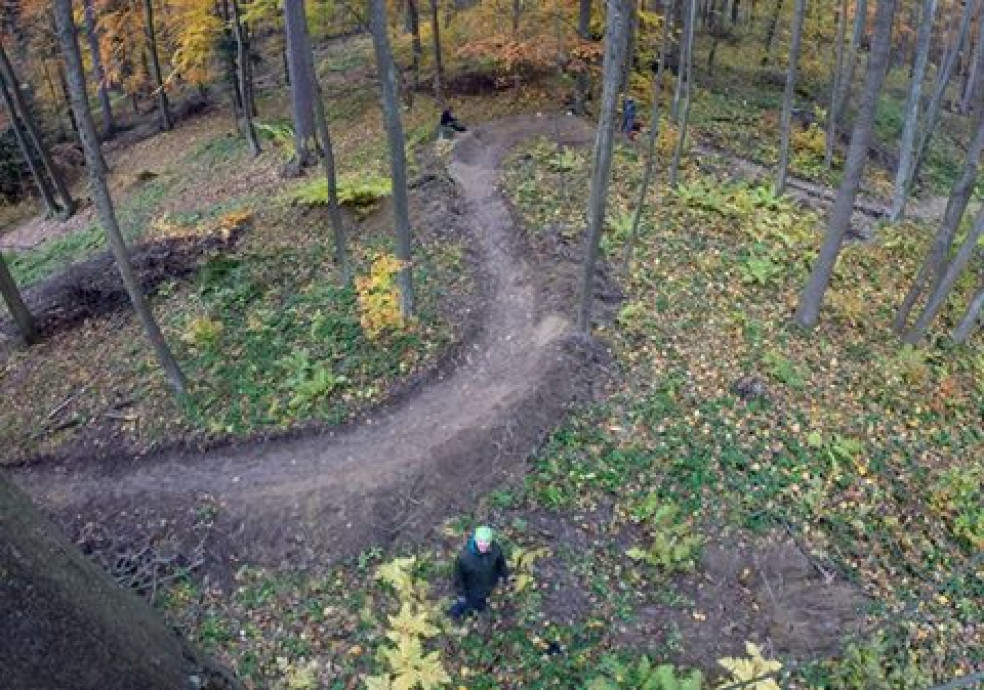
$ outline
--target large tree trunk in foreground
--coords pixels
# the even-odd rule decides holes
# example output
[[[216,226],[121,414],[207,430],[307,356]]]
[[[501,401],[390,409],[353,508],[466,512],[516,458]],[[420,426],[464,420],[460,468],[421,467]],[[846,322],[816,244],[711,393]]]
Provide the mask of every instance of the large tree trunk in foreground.
[[[41,136],[27,102],[23,95],[19,86],[20,82],[4,49],[0,44],[0,69],[3,75],[3,79],[11,88],[11,94],[22,124],[30,142],[37,154],[45,174],[53,187],[59,207],[59,217],[64,220],[73,215],[76,208],[75,202],[68,191],[62,175],[55,166]]]
[[[585,253],[578,324],[579,330],[587,334],[591,327],[591,310],[594,288],[595,269],[607,204],[607,197],[610,180],[620,79],[626,55],[630,3],[626,0],[609,0],[607,10],[602,96],[599,112],[599,121],[596,133],[588,210],[588,223],[585,239]]]
[[[156,31],[154,23],[153,0],[143,0],[147,49],[150,60],[151,74],[155,85],[161,128],[164,132],[173,128],[163,77],[156,38]]]
[[[972,299],[960,323],[954,331],[952,337],[955,343],[962,344],[968,340],[979,323],[982,316],[982,309],[984,309],[984,285],[982,285]]]
[[[802,327],[811,328],[818,322],[820,309],[850,221],[873,134],[874,122],[878,99],[886,76],[891,50],[892,26],[898,0],[880,0],[875,19],[874,35],[864,91],[846,160],[844,175],[831,213],[823,243],[799,302],[795,319]]]
[[[37,343],[40,339],[33,317],[27,307],[3,257],[0,255],[0,295],[3,299],[25,344],[30,345]]]
[[[806,10],[806,0],[795,0],[792,34],[781,118],[781,132],[780,155],[776,187],[776,194],[781,195],[785,190],[789,160],[793,105],[798,69],[799,56]]]
[[[295,144],[296,163],[302,167],[313,164],[312,144],[315,140],[315,132],[312,83],[315,78],[308,55],[311,51],[308,29],[303,0],[284,0],[283,6],[289,70]]]
[[[239,683],[180,637],[149,605],[115,584],[106,573],[84,557],[33,505],[28,497],[5,478],[0,478],[0,613],[0,654],[3,658],[3,684],[9,688],[71,688],[75,690],[106,690],[112,688],[139,688],[143,690],[179,690],[195,688],[240,688]]]
[[[99,47],[99,37],[96,27],[95,14],[92,0],[84,0],[84,10],[87,36],[93,68],[93,77],[96,83],[103,121],[103,138],[111,138],[115,131],[115,122],[106,82],[106,78]]]
[[[186,380],[172,354],[148,305],[130,264],[128,251],[119,227],[103,169],[100,164],[99,144],[89,107],[82,62],[72,15],[71,0],[55,0],[55,11],[59,41],[66,64],[72,108],[78,124],[90,179],[91,193],[103,228],[128,295],[170,385],[176,394],[181,395],[186,392]]]
[[[912,310],[928,284],[930,293],[935,291],[943,277],[948,255],[978,180],[980,159],[984,150],[984,107],[975,114],[976,125],[974,137],[970,144],[962,174],[955,184],[949,197],[942,222],[922,265],[894,318],[893,325],[895,332],[900,333],[904,331]]]
[[[412,279],[409,207],[407,183],[405,140],[400,113],[397,73],[388,38],[385,0],[370,0],[371,30],[382,91],[381,98],[390,156],[397,257],[403,264],[398,277],[401,314],[404,319],[409,319],[414,314],[414,303]]]
[[[906,114],[900,146],[899,162],[896,174],[890,216],[891,221],[897,221],[901,215],[907,194],[908,178],[918,126],[922,87],[928,61],[931,35],[936,9],[936,0],[924,0],[921,22],[919,26],[915,57],[906,107]]]

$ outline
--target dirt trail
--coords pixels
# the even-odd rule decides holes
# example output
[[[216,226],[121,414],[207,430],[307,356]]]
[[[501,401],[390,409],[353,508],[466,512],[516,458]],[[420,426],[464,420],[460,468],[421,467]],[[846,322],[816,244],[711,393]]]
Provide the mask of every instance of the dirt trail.
[[[464,507],[501,475],[516,470],[573,398],[585,391],[592,349],[572,333],[568,318],[545,308],[548,301],[523,255],[507,204],[496,188],[499,167],[508,150],[525,138],[559,133],[563,141],[579,144],[590,140],[591,132],[584,123],[572,118],[521,116],[485,124],[459,139],[450,169],[464,196],[466,218],[485,273],[487,303],[482,331],[464,351],[456,367],[407,400],[348,429],[331,434],[222,449],[202,454],[175,453],[149,458],[118,458],[104,464],[28,466],[11,472],[16,480],[73,532],[88,522],[101,523],[114,533],[139,538],[152,534],[189,536],[205,507],[218,509],[214,533],[225,542],[218,547],[234,559],[271,564],[288,561],[295,567],[348,555],[372,543],[379,543]]]

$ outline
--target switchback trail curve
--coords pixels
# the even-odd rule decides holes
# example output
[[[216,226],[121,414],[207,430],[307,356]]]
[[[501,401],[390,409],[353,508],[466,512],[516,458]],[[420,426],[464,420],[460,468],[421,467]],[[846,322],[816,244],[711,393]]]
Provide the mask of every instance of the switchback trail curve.
[[[67,528],[76,532],[87,523],[101,524],[113,534],[138,538],[160,533],[188,538],[205,505],[215,507],[215,547],[233,561],[299,566],[330,561],[393,538],[469,506],[477,494],[491,488],[492,483],[517,470],[570,403],[588,390],[595,348],[585,339],[574,335],[568,316],[548,306],[559,301],[546,293],[526,256],[507,204],[496,186],[502,160],[512,147],[531,136],[559,136],[566,144],[587,144],[593,134],[586,124],[572,117],[541,117],[528,115],[484,123],[458,140],[449,169],[463,196],[467,225],[486,280],[486,311],[480,331],[450,372],[391,408],[340,432],[218,449],[201,454],[178,452],[143,459],[125,458],[90,465],[42,464],[13,470],[14,479]]]

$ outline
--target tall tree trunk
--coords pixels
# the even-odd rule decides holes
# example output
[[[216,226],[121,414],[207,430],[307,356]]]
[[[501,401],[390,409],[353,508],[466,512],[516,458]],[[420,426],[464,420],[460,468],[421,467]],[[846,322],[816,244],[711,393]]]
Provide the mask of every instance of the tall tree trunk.
[[[420,68],[423,52],[420,31],[420,21],[417,0],[407,0],[407,17],[411,34],[412,58],[412,79],[411,88],[414,93],[419,89]]]
[[[620,87],[621,91],[627,91],[631,90],[630,77],[633,70],[636,47],[636,41],[638,17],[637,8],[637,0],[629,0],[629,11],[630,15],[628,27],[628,31],[626,57],[621,74]]]
[[[867,20],[867,0],[857,0],[853,25],[852,36],[848,50],[846,70],[839,80],[839,89],[834,100],[832,109],[833,125],[832,137],[836,140],[837,132],[843,121],[848,101],[849,101],[855,77],[861,45],[864,39]]]
[[[258,117],[259,114],[256,102],[254,73],[253,71],[252,48],[252,38],[250,28],[248,22],[243,22],[243,32],[246,56],[245,65],[247,88],[248,103],[252,117]]]
[[[370,15],[371,30],[382,91],[382,105],[389,148],[395,223],[397,257],[403,264],[398,278],[401,313],[404,319],[410,319],[414,312],[414,300],[411,267],[411,253],[409,209],[406,166],[405,139],[399,109],[399,99],[396,67],[391,51],[387,29],[385,0],[370,0]]]
[[[806,10],[806,0],[795,0],[792,33],[780,126],[781,132],[780,154],[776,188],[776,195],[782,195],[785,191],[789,160],[792,119],[793,103],[797,78],[799,56]]]
[[[963,47],[966,42],[974,7],[978,3],[973,0],[966,0],[954,42],[947,53],[925,113],[924,123],[910,168],[907,173],[902,206],[899,215],[904,211],[904,205],[915,184],[929,148],[930,143],[939,123],[944,96],[955,71]]]
[[[935,236],[927,255],[894,318],[893,327],[896,333],[903,333],[912,310],[928,284],[930,293],[934,292],[942,279],[949,253],[977,183],[981,157],[984,152],[984,107],[975,114],[975,134],[969,146],[963,171],[951,190],[942,222]]]
[[[980,321],[984,307],[984,285],[980,285],[977,292],[971,300],[965,313],[959,324],[954,331],[952,335],[953,341],[958,344],[962,344],[967,341]]]
[[[836,32],[835,58],[834,67],[831,83],[830,99],[828,104],[825,127],[826,133],[824,163],[825,169],[830,169],[833,161],[836,134],[835,121],[833,116],[837,94],[840,87],[840,81],[843,77],[844,53],[844,47],[846,35],[846,28],[847,0],[840,0]]]
[[[886,76],[892,44],[892,32],[897,0],[879,0],[876,16],[872,46],[863,95],[848,151],[843,178],[831,213],[823,243],[799,302],[796,314],[796,322],[806,328],[813,328],[818,321],[820,309],[852,215],[855,201],[868,155],[868,150],[873,134],[875,115],[879,96]]]
[[[260,154],[261,149],[254,125],[250,94],[251,88],[248,64],[249,59],[244,31],[241,19],[238,0],[231,0],[231,5],[233,25],[237,46],[237,72],[239,88],[243,98],[242,116],[245,131],[252,155],[256,156]]]
[[[783,5],[783,0],[776,0],[773,13],[770,19],[763,44],[765,55],[761,64],[766,64],[771,53],[773,43]]]
[[[627,277],[630,271],[632,256],[637,239],[647,196],[655,170],[661,109],[660,102],[662,95],[662,79],[671,39],[668,20],[670,15],[672,0],[665,0],[664,28],[659,64],[653,79],[650,119],[651,123],[647,139],[647,158],[629,234],[626,241],[622,262],[622,274]]]
[[[93,0],[84,0],[84,12],[86,27],[86,32],[93,69],[93,77],[96,84],[98,97],[100,104],[103,122],[103,136],[106,140],[115,134],[115,123],[108,91],[108,87],[99,46],[99,35],[97,30]]]
[[[596,133],[588,210],[588,224],[585,239],[585,256],[578,323],[579,330],[589,334],[591,327],[591,311],[594,288],[595,270],[607,204],[608,188],[610,181],[620,77],[626,57],[630,6],[629,0],[608,0],[601,104],[599,110],[599,121]]]
[[[10,121],[10,126],[14,134],[17,144],[34,180],[48,215],[57,216],[60,212],[60,208],[55,198],[54,191],[48,178],[40,168],[24,131],[22,122],[18,116],[10,86],[16,88],[16,84],[9,85],[6,77],[0,72],[0,96],[4,102]]]
[[[936,9],[936,0],[924,0],[921,22],[920,21],[906,110],[903,132],[900,142],[899,162],[895,179],[890,215],[890,221],[898,221],[904,208],[908,185],[908,173],[912,164],[912,158],[918,125],[922,88],[928,61],[931,35]]]
[[[588,69],[585,65],[576,75],[574,113],[579,116],[583,116],[587,113],[586,105],[590,88],[590,78]],[[592,0],[579,0],[579,8],[577,34],[581,41],[590,41],[590,24],[592,4]]]
[[[60,208],[59,215],[61,219],[65,220],[75,213],[76,206],[75,202],[68,191],[61,173],[54,165],[50,155],[38,130],[28,104],[24,98],[19,87],[20,82],[2,45],[0,45],[0,71],[2,71],[4,81],[11,86],[11,94],[19,116],[30,143],[33,147],[41,164],[45,174],[50,181],[56,195],[56,200]]]
[[[143,0],[146,46],[150,62],[151,74],[155,87],[159,113],[161,128],[164,132],[173,128],[166,91],[164,87],[163,75],[160,64],[153,10],[153,0]]]
[[[431,18],[431,26],[433,38],[433,45],[435,64],[434,85],[435,97],[438,102],[443,102],[444,69],[440,29],[440,22],[438,0],[430,0]]]
[[[685,11],[687,0],[674,0],[675,12],[680,14],[675,19],[674,26],[683,26],[683,31],[680,39],[677,64],[677,75],[670,112],[670,116],[674,123],[679,123],[680,117],[680,106],[683,94],[686,68],[686,56],[689,49],[689,37],[693,35],[687,28],[689,12]]]
[[[984,233],[984,205],[978,211],[971,231],[964,241],[953,260],[947,268],[942,279],[931,294],[927,301],[926,307],[913,326],[903,337],[904,342],[914,344],[923,338],[931,324],[945,304],[948,297],[957,280],[966,268],[978,250],[978,244]]]
[[[72,688],[76,690],[93,690],[109,688],[141,688],[145,690],[170,690],[194,687],[241,689],[239,682],[179,636],[151,606],[114,583],[109,576],[71,544],[22,491],[5,478],[0,478],[0,570],[5,574],[0,583],[0,624],[5,632],[0,641],[0,652],[4,659],[4,684],[10,688]]]
[[[695,39],[694,31],[696,22],[696,0],[690,0],[690,8],[686,20],[685,34],[686,38],[686,47],[681,68],[681,76],[685,78],[685,87],[683,95],[683,109],[679,124],[679,130],[669,174],[669,180],[671,187],[677,187],[678,181],[679,169],[687,135],[690,108],[692,97],[693,67],[693,46]]]
[[[980,57],[984,51],[984,8],[979,19],[979,31],[961,101],[960,110],[964,113],[971,113],[974,109],[982,107],[980,96],[976,93],[980,88],[980,84],[984,83],[984,71],[981,66],[984,62]]]
[[[289,68],[295,143],[296,163],[302,168],[314,162],[311,146],[315,138],[315,133],[312,85],[316,75],[308,73],[309,60],[306,55],[311,52],[306,15],[304,9],[304,0],[284,0],[283,6]]]
[[[0,293],[10,313],[24,343],[28,345],[36,344],[40,339],[34,319],[26,305],[4,258],[0,254]]]
[[[183,395],[186,391],[186,380],[171,352],[146,302],[141,288],[132,270],[127,249],[119,227],[103,169],[100,164],[99,144],[89,107],[82,62],[72,15],[71,0],[55,0],[55,14],[58,25],[58,37],[67,67],[72,107],[78,122],[89,175],[92,194],[98,214],[126,290],[169,383],[176,394]]]
[[[67,113],[70,127],[77,140],[79,137],[79,126],[76,120],[75,115],[71,107],[71,99],[69,93],[67,79],[65,73],[64,66],[61,61],[57,61],[57,72],[65,109]]]
[[[512,31],[514,35],[518,34],[519,30],[520,17],[522,8],[522,0],[513,0],[512,21]]]

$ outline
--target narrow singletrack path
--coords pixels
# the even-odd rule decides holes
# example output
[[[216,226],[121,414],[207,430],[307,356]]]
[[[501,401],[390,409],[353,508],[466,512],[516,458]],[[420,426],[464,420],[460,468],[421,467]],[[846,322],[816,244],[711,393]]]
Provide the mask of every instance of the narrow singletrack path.
[[[496,184],[503,158],[518,142],[537,135],[554,136],[574,145],[590,142],[593,133],[584,122],[570,117],[541,117],[528,115],[487,122],[458,139],[449,169],[464,198],[465,219],[487,283],[485,315],[478,336],[468,344],[453,368],[403,400],[343,430],[289,440],[260,441],[201,453],[177,452],[142,458],[120,458],[90,465],[45,463],[13,470],[14,479],[61,521],[74,529],[93,521],[118,534],[144,535],[155,530],[187,534],[205,506],[215,507],[217,529],[231,558],[248,562],[301,564],[333,559],[424,525],[464,507],[497,478],[516,469],[564,413],[566,405],[584,389],[590,373],[582,340],[573,335],[567,316],[549,309],[534,266],[524,257],[514,220]]]

